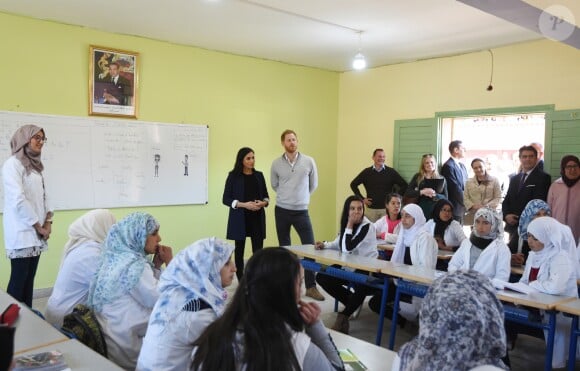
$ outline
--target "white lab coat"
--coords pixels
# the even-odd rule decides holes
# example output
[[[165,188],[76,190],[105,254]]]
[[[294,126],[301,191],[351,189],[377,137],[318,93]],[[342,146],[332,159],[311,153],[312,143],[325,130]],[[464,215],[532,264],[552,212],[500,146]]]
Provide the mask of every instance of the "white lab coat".
[[[353,238],[358,236],[361,232],[361,230],[365,225],[369,225],[368,231],[364,238],[353,250],[349,251],[346,248],[344,241],[339,241],[340,237],[340,233],[333,242],[325,242],[324,247],[330,249],[340,250],[344,253],[374,258],[378,257],[377,243],[376,238],[376,231],[374,225],[367,217],[364,217],[362,222],[355,231],[345,230],[345,235],[348,231],[353,233]],[[340,248],[338,247],[340,242]]]
[[[561,251],[545,261],[540,265],[538,275],[536,280],[530,283],[529,278],[534,252],[530,251],[522,277],[519,282],[527,284],[539,291],[548,294],[578,297],[575,271],[572,265],[569,254],[565,251]],[[556,330],[554,340],[554,345],[552,367],[557,368],[565,367],[569,348],[569,343],[571,323],[571,318],[563,316],[561,312],[556,315]],[[548,316],[543,316],[543,322],[547,324]],[[547,331],[544,331],[547,340]]]
[[[155,371],[184,370],[189,369],[191,362],[191,356],[193,349],[193,342],[198,338],[208,325],[212,323],[217,317],[213,309],[209,308],[196,312],[188,311],[180,312],[163,326],[155,322],[150,322],[143,343],[139,357],[137,367],[137,371],[144,371],[148,370]]]
[[[421,230],[417,234],[410,247],[410,253],[412,262],[414,266],[418,266],[435,269],[437,261],[438,246],[434,238],[425,230]],[[401,247],[396,246],[392,256],[391,261],[395,263],[403,263],[405,254],[404,250],[406,247],[401,245]]]
[[[108,351],[108,358],[121,367],[127,369],[135,369],[142,344],[143,337],[145,336],[150,315],[159,296],[158,283],[159,271],[146,266],[139,281],[128,294],[122,296],[111,303],[104,304],[101,311],[94,313],[103,331]]]
[[[466,270],[473,269],[487,276],[490,280],[495,278],[507,282],[509,279],[511,268],[510,264],[511,260],[511,253],[506,244],[502,241],[497,239],[491,242],[482,252],[472,268],[470,268],[470,252],[472,245],[471,240],[467,239],[462,242],[460,247],[455,253],[451,259],[448,266],[448,272],[452,272],[458,270]]]
[[[399,232],[402,227],[401,223],[397,224],[397,225],[392,233],[388,233],[388,225],[386,219],[389,215],[379,218],[374,224],[374,226],[377,234],[385,233],[384,240],[387,243],[392,244],[396,243]]]
[[[63,262],[59,272],[51,295],[48,300],[45,315],[48,322],[58,327],[62,326],[63,317],[67,314],[72,312],[73,308],[78,304],[86,304],[88,296],[89,286],[99,266],[99,258],[101,251],[101,244],[95,241],[87,241],[79,245],[68,254]]]
[[[37,223],[44,224],[47,212],[52,211],[46,193],[42,175],[34,170],[27,174],[23,165],[15,156],[11,156],[4,164],[2,170],[4,197],[4,210],[3,219],[5,246],[6,250],[14,250],[31,247],[47,247],[47,242],[39,237],[33,225]]]
[[[463,241],[467,239],[461,225],[457,221],[453,220],[450,224],[445,230],[443,238],[446,246],[460,246]],[[431,219],[425,224],[424,228],[429,232],[431,236],[434,236],[435,226],[435,220]]]

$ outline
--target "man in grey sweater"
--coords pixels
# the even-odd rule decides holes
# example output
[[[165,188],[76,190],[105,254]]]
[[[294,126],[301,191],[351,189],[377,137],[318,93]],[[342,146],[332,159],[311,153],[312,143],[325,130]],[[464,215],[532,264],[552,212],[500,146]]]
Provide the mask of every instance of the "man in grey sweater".
[[[285,149],[285,153],[273,161],[271,168],[271,185],[276,193],[275,220],[279,246],[291,246],[290,230],[293,225],[298,234],[302,244],[315,244],[314,235],[308,211],[310,196],[318,186],[318,177],[316,165],[313,158],[298,152],[297,134],[291,130],[285,130],[281,136],[281,143]],[[311,271],[305,271],[305,277],[306,295],[317,300],[325,300],[324,296],[316,289],[315,274]]]

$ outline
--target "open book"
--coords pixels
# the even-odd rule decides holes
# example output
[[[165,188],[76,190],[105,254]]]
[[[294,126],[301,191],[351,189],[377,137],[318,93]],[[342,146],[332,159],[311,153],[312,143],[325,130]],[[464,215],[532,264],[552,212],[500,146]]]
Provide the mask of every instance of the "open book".
[[[497,289],[501,289],[510,290],[518,292],[525,294],[530,294],[538,291],[535,289],[523,283],[519,282],[513,283],[507,282],[494,278],[493,280],[492,278],[492,283]]]
[[[341,358],[345,366],[345,371],[363,371],[368,369],[358,358],[354,353],[348,349],[339,349],[338,351]]]
[[[66,363],[62,354],[57,351],[52,351],[48,352],[45,352],[21,356],[14,358],[14,371],[36,370],[38,371],[42,370],[57,371],[69,371],[71,370]]]

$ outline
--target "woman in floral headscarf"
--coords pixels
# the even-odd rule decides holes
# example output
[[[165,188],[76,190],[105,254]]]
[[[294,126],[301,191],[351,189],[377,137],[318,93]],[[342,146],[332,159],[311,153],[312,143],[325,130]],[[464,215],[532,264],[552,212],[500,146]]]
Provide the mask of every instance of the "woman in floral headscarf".
[[[134,370],[152,309],[159,296],[158,285],[159,269],[163,263],[168,264],[172,258],[172,251],[170,247],[160,245],[159,224],[150,214],[136,212],[129,215],[111,227],[106,239],[102,254],[102,261],[92,282],[89,291],[88,305],[93,309],[104,334],[109,358],[123,368]],[[147,259],[147,254],[155,254],[152,263]]]
[[[159,285],[160,296],[150,317],[147,331],[139,357],[137,370],[184,370],[189,367],[194,342],[208,325],[224,312],[227,295],[225,288],[231,285],[236,269],[231,257],[234,247],[221,240],[212,237],[198,241],[181,251],[161,275]]]
[[[479,366],[490,365],[503,369],[507,369],[501,359],[506,354],[506,339],[503,320],[503,306],[496,296],[496,292],[489,279],[475,271],[471,270],[450,273],[434,281],[423,301],[420,311],[419,335],[401,347],[393,363],[392,370],[410,370],[467,371]]]
[[[10,143],[12,156],[5,161],[2,170],[2,175],[4,194],[4,213],[3,218],[5,247],[7,256],[11,263],[11,273],[7,289],[7,293],[30,307],[32,303],[32,299],[34,280],[41,253],[48,249],[47,241],[51,233],[53,211],[48,202],[43,175],[44,166],[41,160],[41,152],[46,140],[44,129],[34,125],[24,125],[15,132]]]
[[[503,226],[501,214],[491,209],[483,207],[477,210],[474,216],[474,222],[470,238],[463,241],[460,247],[453,256],[449,263],[448,270],[450,272],[461,269],[466,270],[473,269],[483,274],[491,279],[495,278],[504,281],[508,281],[510,274],[510,269],[511,252],[503,240],[502,226]]]

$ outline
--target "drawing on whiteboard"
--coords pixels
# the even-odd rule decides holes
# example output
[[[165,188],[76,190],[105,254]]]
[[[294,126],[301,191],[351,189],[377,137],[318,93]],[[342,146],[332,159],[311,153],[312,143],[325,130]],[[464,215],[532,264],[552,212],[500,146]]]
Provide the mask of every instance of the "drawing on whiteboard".
[[[159,164],[160,160],[160,154],[155,154],[154,156],[155,166],[154,177],[158,177]]]
[[[188,160],[188,156],[186,153],[184,156],[184,161],[182,161],[182,163],[184,166],[184,176],[188,176],[188,169],[189,165]]]

